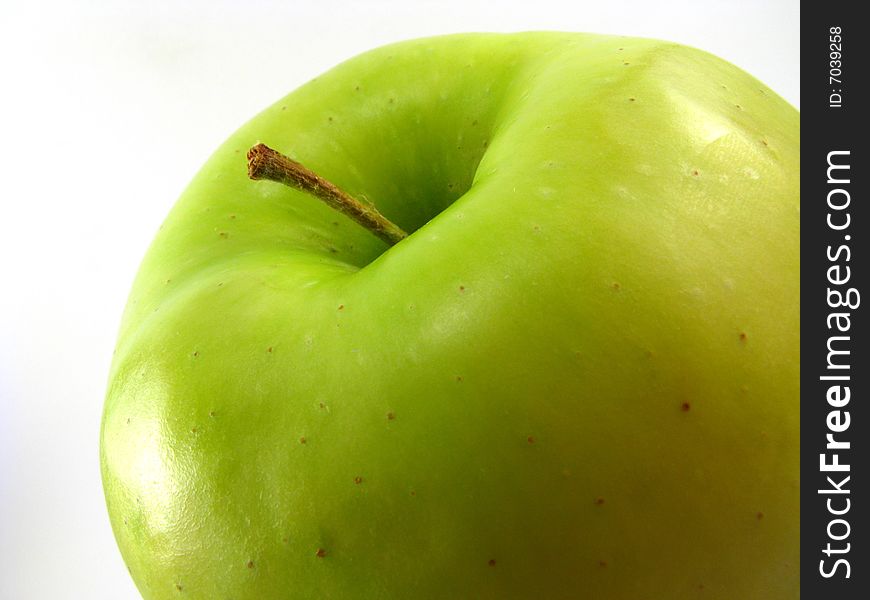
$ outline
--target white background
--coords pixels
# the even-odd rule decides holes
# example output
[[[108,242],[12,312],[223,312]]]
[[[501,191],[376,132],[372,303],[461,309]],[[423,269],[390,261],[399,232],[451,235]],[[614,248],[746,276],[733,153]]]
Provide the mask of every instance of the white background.
[[[738,64],[799,107],[799,0],[625,0],[589,1],[405,0],[225,1],[166,2],[162,1],[22,2],[0,1],[0,339],[0,599],[122,599],[138,597],[114,543],[103,503],[98,460],[98,436],[102,399],[116,331],[129,286],[148,243],[182,188],[220,142],[250,117],[297,86],[345,58],[384,43],[431,34],[466,31],[573,30],[663,38],[697,46]]]

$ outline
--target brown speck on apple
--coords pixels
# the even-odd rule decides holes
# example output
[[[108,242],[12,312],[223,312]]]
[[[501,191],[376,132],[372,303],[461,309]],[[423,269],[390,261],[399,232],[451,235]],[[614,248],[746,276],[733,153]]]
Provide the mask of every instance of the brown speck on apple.
[[[274,352],[273,351],[273,347],[271,346],[267,348],[267,352],[270,353]]]
[[[254,567],[254,562],[253,560],[249,560],[246,564],[247,568],[249,569],[253,569]]]
[[[693,170],[692,173],[693,176],[697,176],[699,175],[699,171],[697,170]]]
[[[740,341],[742,342],[746,342],[748,338],[748,336],[746,332],[740,332],[739,337]]]
[[[688,412],[691,408],[691,404],[687,401],[686,401],[681,404],[681,410],[684,412]]]
[[[765,146],[769,146],[769,144],[767,140],[765,139],[761,139],[761,143]]]
[[[344,305],[342,304],[341,304],[338,306],[338,310],[341,311],[344,309]]]
[[[618,282],[613,282],[611,286],[613,290],[618,291],[621,289],[621,284]]]
[[[757,520],[762,520],[764,516],[764,513],[759,511],[756,515]]]
[[[192,355],[194,357],[198,357],[199,353],[198,351],[194,351]]]
[[[301,444],[306,444],[307,442],[307,441],[306,437],[303,436],[299,438],[300,445]]]
[[[534,436],[528,436],[527,439],[527,443],[532,444],[534,444],[536,440],[535,440]]]
[[[354,478],[354,483],[358,485],[362,483],[363,479],[361,476],[357,476],[355,477]]]
[[[461,375],[457,375],[459,376],[456,376],[456,381],[461,383],[463,381],[463,377]]]
[[[209,411],[209,417],[214,417],[216,416],[216,412],[213,410]]]
[[[227,239],[229,234],[227,233],[229,232],[221,231],[223,232],[219,232],[219,236],[223,239]]]
[[[490,559],[488,562],[488,564],[490,567],[494,567],[496,564],[496,560],[494,559]]]
[[[630,102],[635,102],[636,100],[637,99],[633,97],[629,97],[628,100]]]
[[[410,494],[413,497],[417,496],[416,495],[416,491],[412,490],[411,489]]]
[[[627,62],[623,62],[624,67],[625,66],[629,66],[630,64],[630,63],[626,61]]]
[[[392,412],[388,412],[386,415],[387,419],[390,420],[394,420],[395,418],[395,414]]]
[[[126,422],[128,425],[131,423],[131,419],[129,418],[128,419],[127,417]]]
[[[598,565],[603,568],[606,567],[607,567],[607,561],[603,560],[599,560]]]
[[[315,554],[317,558],[322,558],[326,556],[326,550],[322,548],[318,548]]]
[[[594,504],[599,506],[604,504],[605,503],[605,499],[604,498],[599,496],[600,497],[595,498],[594,503]]]
[[[460,285],[458,289],[459,289],[460,292],[463,292],[465,290],[465,286],[461,285]]]
[[[179,592],[183,591],[183,587],[181,584],[177,583],[176,582],[175,587]]]

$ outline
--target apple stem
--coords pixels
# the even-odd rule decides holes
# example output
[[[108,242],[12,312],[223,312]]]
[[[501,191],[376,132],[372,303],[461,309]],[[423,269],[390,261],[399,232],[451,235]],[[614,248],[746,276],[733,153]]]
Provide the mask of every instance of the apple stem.
[[[308,193],[318,198],[334,209],[344,214],[366,228],[389,245],[394,245],[406,237],[407,233],[386,218],[373,206],[361,202],[296,161],[262,143],[257,143],[247,153],[249,177],[254,180],[268,180],[280,183]]]

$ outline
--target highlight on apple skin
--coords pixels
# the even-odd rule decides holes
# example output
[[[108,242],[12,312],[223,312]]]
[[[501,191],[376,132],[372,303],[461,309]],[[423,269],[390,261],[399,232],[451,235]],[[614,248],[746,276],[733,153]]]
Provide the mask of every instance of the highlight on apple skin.
[[[799,113],[766,86],[731,64],[698,50],[660,41],[585,33],[459,34],[399,43],[351,59],[293,92],[244,125],[211,157],[181,196],[143,260],[123,318],[105,400],[100,455],[107,506],[118,545],[140,592],[145,599],[483,599],[537,598],[586,600],[789,599],[799,598]],[[248,178],[246,153],[260,141],[325,182],[301,187]],[[408,235],[393,244],[312,193],[328,184]]]

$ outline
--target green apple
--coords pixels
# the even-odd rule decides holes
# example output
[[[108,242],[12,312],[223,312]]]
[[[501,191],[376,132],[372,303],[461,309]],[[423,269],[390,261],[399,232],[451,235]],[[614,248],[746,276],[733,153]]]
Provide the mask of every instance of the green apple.
[[[110,377],[101,434],[101,465],[109,513],[121,552],[142,595],[149,599],[685,599],[797,599],[799,592],[799,113],[740,69],[701,51],[661,41],[581,34],[525,33],[459,35],[404,42],[357,56],[297,90],[242,127],[208,160],[166,220],[141,266],[124,316]],[[393,246],[309,193],[246,176],[246,151],[259,140],[297,160],[410,235]]]

